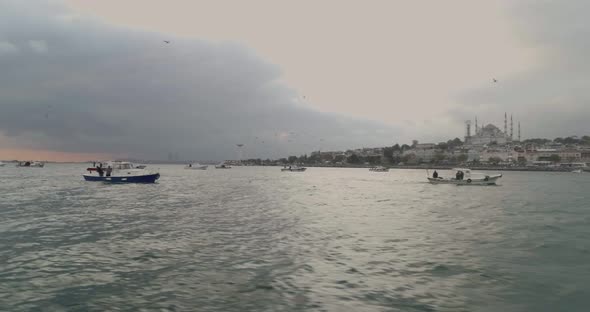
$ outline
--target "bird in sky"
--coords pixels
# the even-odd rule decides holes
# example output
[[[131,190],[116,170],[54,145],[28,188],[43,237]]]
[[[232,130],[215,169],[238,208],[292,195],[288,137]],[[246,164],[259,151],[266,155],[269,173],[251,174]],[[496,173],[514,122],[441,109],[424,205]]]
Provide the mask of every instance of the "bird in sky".
[[[496,82],[497,84],[498,80],[494,78],[492,79],[495,84]]]
[[[168,44],[171,42],[167,40],[162,41],[167,44]]]

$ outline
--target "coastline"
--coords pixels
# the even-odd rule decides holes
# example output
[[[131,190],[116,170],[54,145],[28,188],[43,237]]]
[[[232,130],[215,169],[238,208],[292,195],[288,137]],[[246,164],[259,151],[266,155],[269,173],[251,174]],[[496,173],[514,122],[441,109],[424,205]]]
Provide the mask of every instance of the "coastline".
[[[487,171],[515,171],[538,172],[571,172],[573,168],[561,168],[557,167],[553,168],[549,167],[537,167],[515,166],[510,167],[500,166],[476,166],[454,165],[402,165],[404,166],[396,165],[389,166],[385,165],[383,166],[392,169],[411,169],[434,170],[449,170],[460,167],[466,167],[472,170]],[[339,168],[370,168],[375,166],[367,165],[304,165],[307,167]],[[583,170],[586,172],[590,172],[590,170]]]

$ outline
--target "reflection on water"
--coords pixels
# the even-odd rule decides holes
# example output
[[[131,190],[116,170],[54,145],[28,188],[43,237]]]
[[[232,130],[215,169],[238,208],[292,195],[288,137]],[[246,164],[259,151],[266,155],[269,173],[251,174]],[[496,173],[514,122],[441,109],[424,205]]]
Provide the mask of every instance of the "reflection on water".
[[[311,169],[304,173],[285,173],[276,168],[235,168],[227,170],[188,171],[179,166],[161,166],[162,179],[155,185],[111,185],[81,181],[82,165],[48,165],[43,169],[0,168],[0,306],[6,311],[85,311],[154,309],[168,311],[290,311],[295,310],[344,311],[585,311],[588,304],[590,218],[589,203],[590,175],[506,172],[499,187],[463,187],[425,184],[425,172],[417,170],[393,170],[388,173],[377,173],[362,169]]]

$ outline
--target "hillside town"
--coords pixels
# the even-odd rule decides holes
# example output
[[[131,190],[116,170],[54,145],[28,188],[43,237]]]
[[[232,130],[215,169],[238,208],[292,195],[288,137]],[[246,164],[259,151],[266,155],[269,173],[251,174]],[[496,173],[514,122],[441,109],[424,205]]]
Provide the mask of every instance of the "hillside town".
[[[504,114],[504,131],[492,123],[480,127],[477,120],[465,122],[465,135],[463,140],[456,138],[445,142],[433,143],[422,143],[415,140],[410,144],[396,144],[392,146],[371,148],[362,148],[343,151],[315,151],[308,155],[292,156],[276,160],[251,159],[239,161],[229,161],[235,165],[268,165],[301,164],[312,166],[392,166],[407,167],[416,166],[449,167],[457,165],[469,165],[473,167],[536,168],[555,169],[586,168],[586,163],[590,163],[590,136],[572,136],[563,138],[547,139],[531,139],[521,140],[521,131],[520,122],[516,126],[515,136],[513,118]]]

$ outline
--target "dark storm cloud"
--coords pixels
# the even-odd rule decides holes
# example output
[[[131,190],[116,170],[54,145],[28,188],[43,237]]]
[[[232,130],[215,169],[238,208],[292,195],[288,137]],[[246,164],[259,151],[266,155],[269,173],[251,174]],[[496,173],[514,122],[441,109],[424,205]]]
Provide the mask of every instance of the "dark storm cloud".
[[[514,113],[515,119],[522,121],[523,137],[549,137],[575,135],[586,135],[590,133],[590,78],[590,63],[587,58],[590,53],[590,21],[588,17],[590,2],[576,0],[574,1],[521,1],[514,5],[512,13],[515,31],[519,38],[537,52],[537,66],[529,71],[508,77],[499,77],[499,83],[490,82],[489,86],[483,89],[474,90],[463,95],[460,100],[464,105],[453,111],[453,115],[464,120],[477,115],[488,122],[494,121],[499,127],[505,111]]]
[[[36,1],[0,0],[0,132],[14,141],[39,148],[71,152],[104,152],[151,158],[162,158],[169,152],[179,152],[184,158],[203,159],[231,158],[236,156],[236,143],[246,143],[246,156],[273,156],[306,152],[317,149],[390,144],[394,139],[394,129],[370,122],[314,111],[300,104],[296,93],[278,82],[281,73],[278,67],[266,63],[246,47],[226,42],[217,43],[192,39],[173,38],[163,34],[143,32],[109,25],[87,17],[76,16],[57,1]]]

